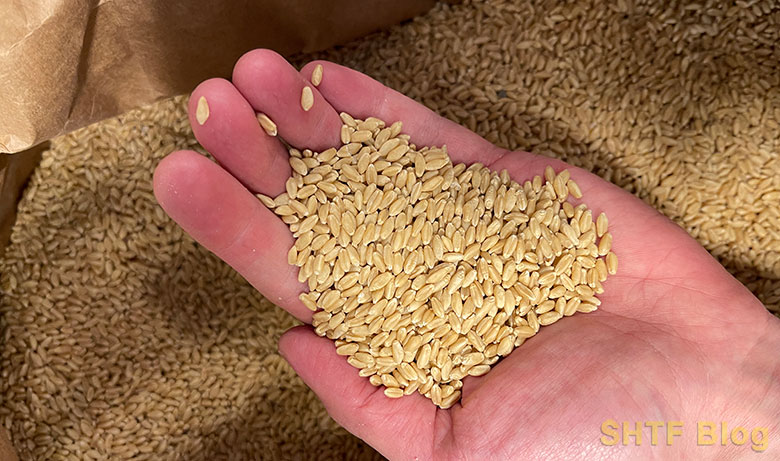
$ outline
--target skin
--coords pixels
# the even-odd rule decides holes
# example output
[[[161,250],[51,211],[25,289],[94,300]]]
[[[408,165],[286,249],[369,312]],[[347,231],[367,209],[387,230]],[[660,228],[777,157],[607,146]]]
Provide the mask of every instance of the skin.
[[[324,61],[308,63],[300,72],[270,50],[255,50],[243,56],[235,66],[232,81],[213,79],[201,83],[190,97],[190,118],[197,140],[218,159],[218,164],[192,151],[173,152],[155,169],[154,190],[161,205],[190,235],[233,267],[268,298],[308,324],[312,315],[296,298],[305,288],[296,279],[297,268],[286,265],[286,253],[294,241],[287,227],[252,195],[259,192],[271,196],[281,193],[290,174],[286,151],[279,139],[266,135],[255,120],[255,112],[263,112],[278,124],[279,136],[295,147],[317,150],[339,145],[340,111],[361,118],[376,116],[388,122],[399,120],[416,145],[446,145],[454,163],[480,162],[497,171],[505,169],[520,183],[542,173],[545,165],[569,169],[594,214],[607,213],[619,270],[605,282],[601,308],[594,313],[574,315],[546,328],[482,377],[465,379],[462,402],[442,411],[419,394],[391,400],[336,354],[332,341],[316,336],[309,326],[294,327],[280,338],[279,351],[319,397],[335,420],[390,459],[517,459],[523,457],[569,459],[737,458],[757,456],[750,439],[753,428],[765,428],[767,436],[756,433],[757,449],[768,460],[780,449],[777,423],[780,412],[780,322],[686,232],[629,193],[581,169],[529,153],[506,151],[358,72]],[[681,433],[668,444],[666,426],[659,427],[657,445],[651,446],[649,426],[643,428],[641,446],[633,438],[623,447],[618,434],[615,447],[602,443],[602,423],[611,419],[621,422],[681,421]],[[697,446],[697,421],[728,422],[728,428],[745,427],[748,439],[744,445],[720,444],[720,428],[717,424],[713,446]],[[303,85],[312,87],[315,101],[311,111],[303,112],[299,101]],[[209,118],[201,125],[195,119],[196,102],[202,95],[209,104]],[[316,63],[325,67],[322,83],[316,88],[308,81]]]

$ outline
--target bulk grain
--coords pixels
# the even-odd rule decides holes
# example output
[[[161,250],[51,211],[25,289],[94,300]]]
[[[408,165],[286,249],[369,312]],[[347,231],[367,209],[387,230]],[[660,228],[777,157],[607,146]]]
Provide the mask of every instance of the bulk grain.
[[[418,147],[410,142],[399,121],[389,126],[373,116],[363,121],[342,112],[341,146],[320,152],[290,149],[291,178],[286,181],[286,192],[276,197],[257,196],[287,224],[296,239],[288,254],[288,262],[299,267],[299,281],[308,283],[309,291],[299,297],[313,312],[314,331],[335,341],[336,350],[376,386],[383,385],[385,395],[394,399],[418,391],[442,408],[449,408],[459,400],[463,377],[483,375],[500,359],[544,327],[576,313],[596,311],[608,272],[614,274],[618,265],[604,213],[595,221],[585,203],[574,206],[566,199],[583,196],[567,170],[556,172],[551,168],[521,185],[511,180],[507,171],[494,172],[478,163],[453,165],[444,147]]]

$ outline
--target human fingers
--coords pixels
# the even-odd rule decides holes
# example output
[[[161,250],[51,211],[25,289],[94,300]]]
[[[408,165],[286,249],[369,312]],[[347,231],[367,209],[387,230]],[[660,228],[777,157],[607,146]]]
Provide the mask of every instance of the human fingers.
[[[322,96],[316,87],[301,76],[296,69],[281,56],[271,50],[259,49],[248,52],[239,59],[234,68],[232,80],[237,89],[255,110],[266,114],[276,123],[280,136],[291,145],[297,148],[308,148],[318,151],[339,145],[340,133],[342,122],[337,112]],[[306,108],[303,105],[304,91],[311,94],[311,106]]]
[[[200,144],[215,157],[222,167],[229,172],[251,191],[273,196],[283,192],[286,179],[291,175],[287,151],[278,138],[267,133],[261,128],[253,108],[229,81],[215,78],[204,81],[193,91],[188,105],[189,119],[195,135]]]
[[[237,271],[270,300],[303,321],[311,321],[311,313],[297,297],[306,288],[297,280],[297,268],[288,264],[287,253],[293,242],[293,237],[286,225],[268,209],[229,173],[198,153],[191,151],[179,151],[171,154],[158,165],[154,177],[154,193],[164,210],[193,238],[226,262]]]

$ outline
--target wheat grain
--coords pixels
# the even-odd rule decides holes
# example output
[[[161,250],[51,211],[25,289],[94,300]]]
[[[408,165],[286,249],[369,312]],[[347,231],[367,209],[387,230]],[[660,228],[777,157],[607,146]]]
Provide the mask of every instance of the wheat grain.
[[[608,224],[608,220],[605,214],[601,213],[598,217],[596,223],[596,235],[600,238],[604,235],[607,230]]]
[[[316,87],[317,85],[318,87],[321,82],[323,77],[323,68],[321,64],[317,64],[313,70],[312,72],[311,79],[312,84]]]
[[[610,251],[606,256],[606,268],[609,274],[616,275],[618,262],[615,253]]]
[[[201,96],[198,100],[196,110],[196,120],[199,125],[203,125],[207,120],[209,116],[209,106],[207,101],[205,97]]]
[[[257,118],[259,123],[265,132],[270,136],[277,136],[278,132],[277,130],[277,126],[267,115],[262,113],[258,113]]]
[[[300,103],[303,110],[308,112],[314,104],[314,98],[312,90],[309,86],[304,86],[302,90]]]

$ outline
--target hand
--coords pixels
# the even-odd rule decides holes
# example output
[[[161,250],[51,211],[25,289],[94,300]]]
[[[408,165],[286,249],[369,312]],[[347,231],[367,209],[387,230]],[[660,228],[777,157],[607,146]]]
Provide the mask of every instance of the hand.
[[[315,391],[336,421],[391,459],[473,458],[482,459],[634,457],[666,456],[723,457],[724,450],[751,455],[750,431],[756,427],[767,428],[766,451],[780,451],[777,420],[780,413],[780,323],[755,298],[682,229],[627,192],[583,170],[525,152],[503,150],[364,75],[324,61],[324,78],[318,88],[308,82],[316,63],[309,63],[299,72],[273,51],[257,50],[243,56],[234,69],[232,83],[218,78],[204,82],[193,92],[189,105],[190,121],[199,142],[219,161],[219,165],[192,151],[176,151],[162,161],[155,172],[154,191],[162,206],[189,234],[237,270],[266,297],[306,323],[312,315],[297,298],[304,289],[285,257],[294,240],[287,227],[252,194],[279,195],[290,173],[286,150],[278,138],[268,136],[257,123],[255,112],[266,113],[278,126],[279,136],[293,146],[318,150],[339,145],[340,111],[362,118],[374,115],[388,122],[400,120],[416,145],[446,145],[454,163],[480,162],[496,170],[505,169],[520,184],[551,165],[557,170],[568,167],[595,216],[604,210],[609,218],[613,247],[621,262],[617,273],[605,282],[599,311],[576,315],[549,326],[496,365],[485,377],[465,379],[462,402],[444,411],[419,394],[389,400],[337,354],[331,340],[316,336],[308,325],[291,329],[280,338],[280,351],[306,383]],[[661,427],[657,446],[651,446],[649,426],[642,433],[641,446],[620,446],[603,445],[602,423],[610,419],[620,422],[683,421],[682,434],[666,447],[666,431]],[[740,425],[748,430],[747,444],[721,446],[718,431],[713,446],[696,446],[698,421],[728,422],[729,430]],[[314,89],[314,105],[307,113],[301,109],[300,96],[304,84]],[[209,116],[201,125],[195,115],[199,98],[206,98]]]

